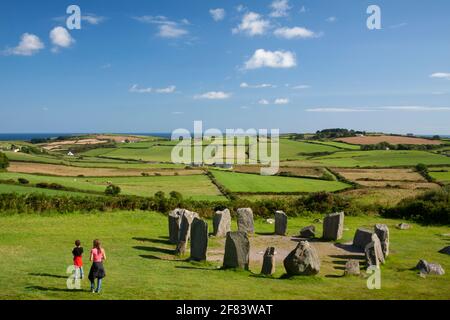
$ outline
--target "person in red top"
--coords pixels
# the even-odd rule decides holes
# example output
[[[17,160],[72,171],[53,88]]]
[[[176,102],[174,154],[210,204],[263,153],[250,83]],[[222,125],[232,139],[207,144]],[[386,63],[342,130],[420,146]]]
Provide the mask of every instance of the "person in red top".
[[[73,256],[73,261],[75,268],[75,278],[77,279],[79,275],[80,279],[84,279],[83,264],[82,257],[83,251],[80,240],[76,240],[75,243],[75,247],[72,252]]]

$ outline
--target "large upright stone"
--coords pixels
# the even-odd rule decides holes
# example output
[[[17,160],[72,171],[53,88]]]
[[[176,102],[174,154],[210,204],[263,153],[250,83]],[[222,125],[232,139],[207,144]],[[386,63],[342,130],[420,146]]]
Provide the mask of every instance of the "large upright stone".
[[[237,216],[238,230],[246,233],[250,234],[254,233],[254,227],[253,212],[251,208],[241,208],[237,210]]]
[[[374,240],[371,239],[374,233],[374,232],[371,231],[363,228],[358,228],[355,233],[353,241],[353,246],[360,249],[364,250],[367,245]]]
[[[372,266],[376,266],[377,268],[381,265],[379,264],[385,262],[383,253],[380,241],[377,235],[376,234],[372,234],[372,241],[368,244],[366,246],[364,250],[365,251],[365,255],[366,263],[367,267]]]
[[[213,235],[219,237],[225,237],[228,232],[231,231],[231,215],[229,210],[227,209],[226,209],[222,211],[218,211],[214,214],[213,221]]]
[[[282,211],[276,211],[275,214],[275,234],[278,235],[284,236],[287,232],[287,228],[288,218],[286,214]]]
[[[381,247],[385,258],[389,255],[389,228],[384,224],[376,224],[374,228],[375,233],[378,237],[381,243]]]
[[[325,217],[323,221],[323,239],[328,240],[333,240],[333,241],[341,239],[343,234],[344,220],[344,214],[345,213],[341,212],[340,213],[336,213],[330,214]]]
[[[246,232],[239,231],[235,232],[228,232],[225,245],[225,251],[223,263],[223,268],[239,268],[248,270],[249,265],[249,261],[250,243]]]
[[[194,218],[191,225],[190,238],[191,236],[190,245],[191,243],[190,250],[190,259],[197,261],[205,261],[207,256],[208,236],[208,223],[198,218]]]
[[[184,255],[189,238],[190,234],[191,224],[194,219],[195,218],[199,218],[199,215],[197,213],[186,210],[184,210],[181,217],[181,218],[178,241],[177,247],[175,253],[178,255]]]
[[[168,216],[169,232],[169,242],[173,244],[177,244],[178,242],[181,220],[183,209],[176,209],[172,211],[171,211]]]
[[[275,256],[274,258],[275,252],[275,248],[273,247],[268,247],[265,252],[263,259],[263,263],[262,267],[261,274],[267,275],[271,275],[275,273]]]
[[[300,241],[296,248],[284,259],[284,266],[288,275],[315,275],[319,273],[320,269],[320,259],[318,254],[315,248],[310,245],[308,241]]]

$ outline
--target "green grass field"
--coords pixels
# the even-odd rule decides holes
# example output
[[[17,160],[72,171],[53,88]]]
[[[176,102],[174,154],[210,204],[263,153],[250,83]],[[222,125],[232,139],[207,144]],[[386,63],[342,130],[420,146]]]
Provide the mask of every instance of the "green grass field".
[[[312,143],[316,144],[320,144],[335,147],[340,149],[355,150],[360,150],[360,146],[358,145],[354,145],[341,142],[333,141],[313,141]]]
[[[223,200],[224,198],[220,193],[216,186],[215,187],[206,175],[180,176],[161,176],[139,177],[119,177],[97,178],[61,177],[27,174],[4,172],[0,172],[0,180],[17,179],[21,177],[27,179],[32,184],[43,182],[50,183],[58,183],[68,188],[72,188],[84,191],[104,192],[109,181],[116,185],[120,186],[123,195],[152,196],[158,191],[162,191],[167,194],[173,191],[179,191],[186,199],[190,197],[197,200]]]
[[[450,168],[446,168],[447,171],[439,172],[431,171],[429,172],[430,176],[437,180],[439,182],[441,182],[445,184],[450,184]],[[443,169],[445,168],[440,168]]]
[[[280,160],[296,159],[300,157],[305,154],[309,154],[325,152],[334,152],[339,151],[339,149],[329,145],[323,145],[304,142],[291,140],[287,139],[280,139]]]
[[[450,274],[421,278],[413,268],[420,258],[440,263],[446,270],[450,270],[450,257],[437,253],[441,248],[450,243],[450,238],[442,235],[450,232],[449,227],[424,227],[414,224],[411,230],[401,231],[393,227],[398,221],[369,217],[346,217],[343,243],[351,240],[357,227],[385,223],[391,228],[391,253],[381,271],[381,290],[367,290],[365,278],[359,277],[342,277],[342,266],[349,257],[329,255],[323,256],[320,274],[312,277],[279,278],[285,273],[281,263],[277,263],[274,277],[259,277],[262,258],[250,263],[250,272],[217,269],[221,264],[220,260],[203,264],[188,262],[172,255],[174,246],[167,243],[167,218],[161,214],[145,212],[116,212],[118,213],[53,215],[48,216],[30,215],[0,216],[0,252],[2,259],[0,266],[1,299],[33,299],[37,300],[60,299],[76,300],[81,299],[175,299],[180,300],[203,299],[260,299],[264,300],[293,299],[450,299]],[[72,264],[71,250],[75,239],[81,240],[87,253],[94,238],[100,238],[109,258],[105,264],[106,273],[101,294],[90,294],[88,280],[83,280],[81,291],[68,290],[66,286],[66,268]],[[269,225],[258,219],[254,224],[259,235],[251,237],[251,242],[256,241],[263,246],[272,244],[268,233],[273,231],[273,225]],[[315,217],[295,218],[289,220],[288,234],[295,235],[302,226],[310,225]],[[211,238],[209,242],[209,252],[223,248],[223,241]],[[84,254],[85,272],[89,271],[89,262]],[[290,242],[287,251],[295,248],[296,242]],[[317,224],[319,235],[322,228]],[[233,229],[237,228],[234,220]]]
[[[25,194],[39,193],[40,194],[60,196],[60,195],[75,196],[98,196],[92,193],[88,194],[83,192],[76,192],[60,190],[55,190],[24,186],[7,184],[0,184],[0,194],[10,193]]]
[[[272,192],[276,193],[289,192],[308,192],[327,191],[331,192],[341,190],[349,187],[348,185],[337,181],[328,181],[313,179],[273,176],[263,176],[255,174],[249,174],[220,171],[213,171],[213,174],[220,183],[233,192],[252,193],[268,193]]]
[[[450,164],[450,157],[435,154],[423,151],[399,151],[392,150],[388,151],[357,151],[341,152],[330,155],[318,157],[315,157],[305,161],[305,164],[310,165],[319,165],[341,167],[389,167],[410,166],[414,166],[420,163],[428,165],[446,165]]]

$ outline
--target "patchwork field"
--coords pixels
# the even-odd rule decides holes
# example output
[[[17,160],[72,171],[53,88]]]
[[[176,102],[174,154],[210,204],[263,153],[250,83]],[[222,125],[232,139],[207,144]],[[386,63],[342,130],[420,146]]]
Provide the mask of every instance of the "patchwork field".
[[[159,174],[160,175],[188,175],[203,174],[203,170],[189,170],[169,168],[144,168],[140,169],[126,168],[91,168],[70,166],[46,164],[18,162],[12,162],[8,169],[9,172],[22,173],[34,173],[47,175],[64,176],[71,176],[75,177],[80,176],[92,177],[125,176],[142,176],[143,173],[151,175]]]
[[[358,145],[368,145],[377,144],[383,142],[387,142],[394,145],[400,144],[419,145],[438,145],[443,143],[439,140],[435,140],[420,138],[400,136],[381,135],[379,136],[370,136],[356,137],[340,138],[335,140],[346,143]]]
[[[420,163],[427,165],[446,165],[450,164],[450,157],[448,157],[424,151],[400,151],[394,150],[386,151],[375,150],[377,151],[357,151],[341,152],[330,155],[310,158],[306,160],[297,162],[298,165],[303,164],[307,166],[321,165],[335,167],[391,167],[414,166]],[[281,165],[285,165],[284,161]]]
[[[344,189],[350,187],[347,184],[336,181],[328,181],[313,179],[289,177],[271,176],[263,176],[259,175],[219,171],[214,170],[213,173],[218,182],[233,192],[242,193],[299,193],[323,191],[329,191],[331,192]]]
[[[77,190],[103,193],[106,187],[110,182],[122,188],[122,194],[128,195],[145,196],[153,196],[157,191],[162,191],[167,194],[173,191],[177,191],[187,198],[191,198],[199,200],[222,200],[224,198],[214,184],[213,184],[206,175],[178,176],[162,176],[140,177],[108,177],[104,178],[96,177],[85,178],[75,177],[65,177],[25,174],[6,172],[0,172],[0,180],[7,180],[12,179],[17,181],[18,178],[26,178],[31,184],[42,183],[56,183],[68,188],[72,188]]]
[[[421,258],[440,263],[446,270],[450,270],[450,259],[437,251],[450,243],[449,227],[424,227],[414,224],[410,230],[401,231],[394,227],[400,221],[369,217],[346,217],[344,238],[339,245],[329,242],[311,242],[318,251],[321,259],[321,270],[318,276],[285,278],[282,260],[286,254],[297,245],[295,236],[301,227],[313,224],[313,220],[319,216],[288,219],[288,237],[272,236],[273,226],[258,218],[255,223],[256,235],[251,236],[250,271],[219,271],[223,253],[223,239],[209,238],[209,261],[203,264],[190,262],[173,255],[174,246],[167,243],[167,217],[158,213],[118,212],[87,215],[74,214],[45,216],[30,215],[0,216],[0,233],[2,237],[0,252],[2,259],[0,266],[1,299],[67,299],[71,300],[84,299],[110,300],[119,299],[170,299],[181,300],[202,299],[348,299],[450,299],[450,274],[421,278],[413,268]],[[367,290],[365,277],[342,277],[344,264],[351,257],[359,260],[360,255],[350,250],[346,243],[352,240],[356,228],[363,226],[370,227],[377,223],[386,223],[391,231],[391,253],[381,270],[382,290]],[[87,252],[93,238],[100,238],[108,256],[105,266],[107,276],[104,281],[102,293],[97,295],[89,293],[87,280],[82,280],[82,290],[68,290],[66,286],[66,268],[72,264],[71,250],[75,239],[80,239]],[[263,250],[270,245],[276,245],[276,273],[271,277],[260,277]],[[180,287],[180,278],[173,275],[182,273],[183,285]],[[321,224],[316,224],[317,234],[321,234]],[[85,255],[85,270],[90,267]],[[231,228],[237,229],[234,220]]]

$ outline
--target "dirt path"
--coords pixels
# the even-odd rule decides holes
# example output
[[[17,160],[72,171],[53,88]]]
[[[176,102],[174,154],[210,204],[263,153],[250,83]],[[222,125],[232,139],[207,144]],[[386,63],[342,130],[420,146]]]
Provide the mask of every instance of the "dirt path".
[[[250,237],[250,269],[257,273],[261,267],[265,249],[270,246],[275,247],[275,259],[277,268],[283,268],[283,260],[297,245],[301,239],[294,237],[286,236],[264,235],[254,235]],[[313,240],[309,242],[318,251],[322,265],[320,274],[336,276],[342,276],[345,264],[350,259],[363,260],[364,254],[353,248],[351,244],[337,244],[330,242],[323,242],[319,240]],[[208,261],[219,263],[223,261],[225,243],[225,239],[220,239],[221,249],[208,249]]]

